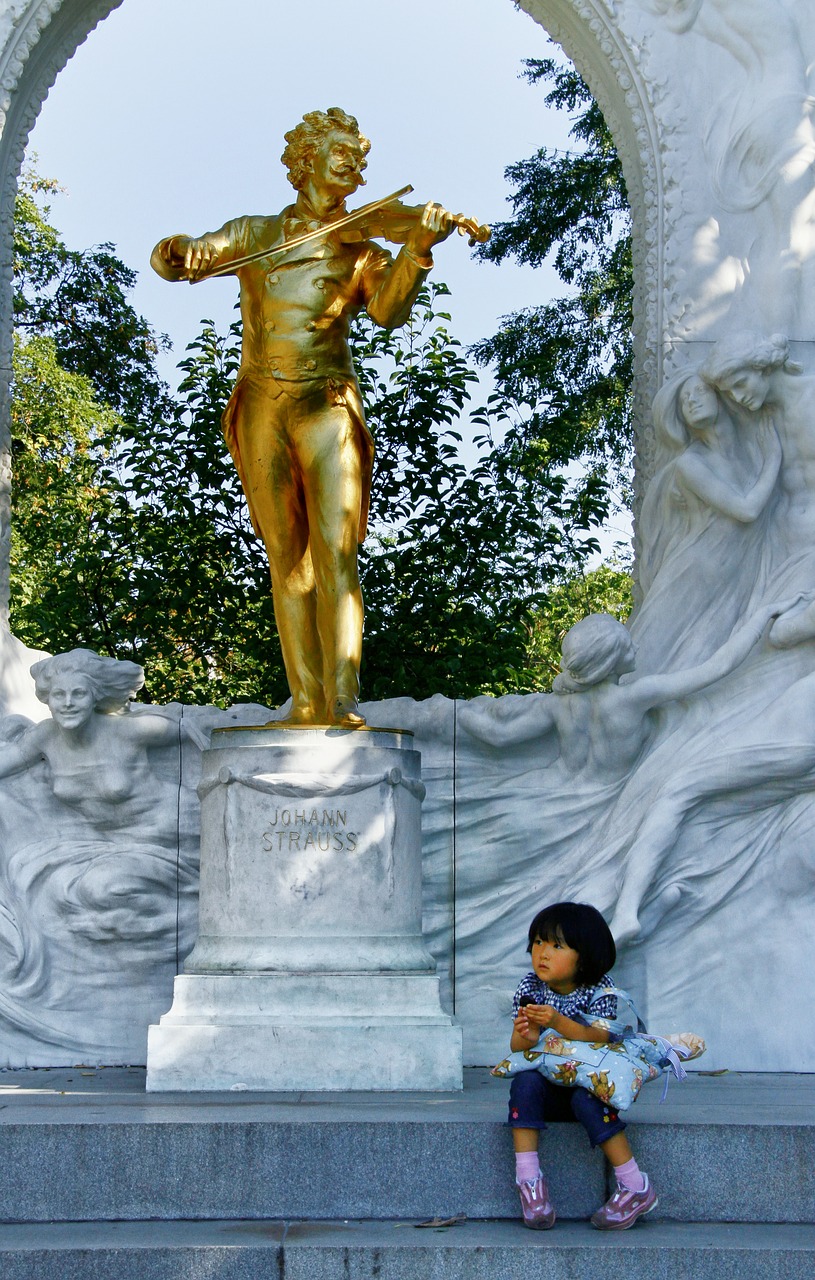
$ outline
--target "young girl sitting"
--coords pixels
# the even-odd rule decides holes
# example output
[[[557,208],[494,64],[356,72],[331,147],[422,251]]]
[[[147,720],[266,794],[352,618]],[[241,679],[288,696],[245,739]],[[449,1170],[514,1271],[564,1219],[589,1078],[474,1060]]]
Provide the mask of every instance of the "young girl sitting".
[[[592,905],[567,902],[552,905],[539,912],[530,925],[528,948],[534,970],[523,979],[514,996],[511,1050],[518,1053],[536,1045],[544,1029],[552,1029],[569,1041],[610,1042],[636,1031],[629,1006],[615,994],[608,972],[616,960],[615,943],[604,918]],[[613,1108],[583,1088],[554,1084],[536,1070],[526,1070],[512,1077],[508,1122],[513,1131],[517,1181],[525,1226],[534,1229],[552,1228],[556,1217],[538,1159],[538,1138],[547,1121],[580,1120],[593,1147],[600,1146],[613,1167],[618,1188],[590,1220],[597,1229],[627,1229],[656,1206],[658,1200],[646,1174],[639,1169],[624,1131],[626,1126]]]

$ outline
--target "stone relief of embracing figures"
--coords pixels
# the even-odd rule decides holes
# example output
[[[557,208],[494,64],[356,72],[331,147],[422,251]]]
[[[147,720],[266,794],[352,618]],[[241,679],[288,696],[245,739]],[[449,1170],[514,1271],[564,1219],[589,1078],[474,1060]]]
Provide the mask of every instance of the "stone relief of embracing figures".
[[[643,599],[626,628],[603,614],[581,621],[564,637],[562,668],[551,695],[473,700],[459,711],[459,727],[497,750],[555,735],[559,747],[554,763],[540,770],[538,814],[527,833],[548,869],[547,892],[584,897],[612,915],[612,930],[621,944],[643,938],[711,872],[711,851],[695,833],[696,816],[710,803],[765,812],[815,783],[815,732],[812,728],[815,677],[815,550],[815,381],[791,361],[786,337],[734,334],[716,344],[700,367],[681,371],[660,392],[653,407],[659,449],[657,470],[645,496],[641,518]],[[722,853],[732,870],[717,892],[725,893],[751,869],[750,849]],[[572,823],[563,797],[566,787],[574,808],[592,819]],[[714,911],[718,901],[708,885],[697,910]],[[682,843],[682,876],[672,876],[672,856]],[[477,946],[475,904],[471,937]]]

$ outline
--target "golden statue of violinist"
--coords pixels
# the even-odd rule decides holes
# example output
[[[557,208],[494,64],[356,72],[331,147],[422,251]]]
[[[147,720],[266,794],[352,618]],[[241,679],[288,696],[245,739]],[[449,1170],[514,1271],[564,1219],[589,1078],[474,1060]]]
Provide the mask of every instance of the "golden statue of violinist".
[[[354,118],[338,108],[310,113],[288,134],[282,160],[297,194],[295,202],[276,216],[242,216],[199,238],[176,235],[161,241],[152,253],[151,264],[164,279],[197,281],[216,274],[238,275],[243,329],[241,368],[222,425],[244,489],[254,528],[263,539],[270,564],[275,614],[292,701],[288,723],[357,727],[365,723],[358,710],[363,614],[356,549],[366,530],[374,446],[367,428],[348,346],[349,321],[363,308],[383,328],[404,325],[433,260],[430,251],[456,228],[474,238],[487,238],[488,230],[433,203],[414,209],[389,196],[349,215],[344,202],[362,184],[369,144]],[[372,241],[375,236],[403,245],[396,258]]]

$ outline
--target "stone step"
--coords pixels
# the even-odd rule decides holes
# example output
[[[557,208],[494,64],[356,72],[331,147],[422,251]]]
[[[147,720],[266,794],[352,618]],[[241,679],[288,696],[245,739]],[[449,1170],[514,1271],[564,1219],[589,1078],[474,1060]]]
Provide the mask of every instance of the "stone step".
[[[227,1280],[469,1280],[595,1280],[599,1276],[624,1276],[628,1280],[808,1280],[815,1272],[815,1227],[808,1225],[664,1224],[640,1221],[630,1232],[601,1233],[582,1223],[558,1223],[551,1232],[530,1232],[515,1222],[469,1221],[450,1228],[418,1230],[408,1221],[295,1222],[234,1220],[200,1223],[182,1222],[78,1223],[0,1226],[0,1272],[5,1280],[186,1280],[204,1276]]]
[[[0,1180],[0,1221],[26,1223],[138,1220],[239,1219],[326,1220],[448,1217],[462,1212],[469,1219],[517,1219],[510,1135],[505,1125],[507,1085],[478,1070],[466,1072],[466,1089],[456,1094],[145,1094],[143,1070],[59,1070],[0,1072],[0,1139],[6,1176]],[[814,1223],[815,1215],[815,1076],[732,1076],[717,1078],[694,1075],[683,1085],[673,1084],[663,1107],[658,1086],[650,1086],[632,1110],[630,1136],[641,1166],[649,1172],[660,1197],[658,1218],[667,1222]],[[590,1150],[580,1125],[553,1125],[544,1137],[543,1159],[560,1219],[586,1219],[607,1196],[607,1172],[601,1155]]]

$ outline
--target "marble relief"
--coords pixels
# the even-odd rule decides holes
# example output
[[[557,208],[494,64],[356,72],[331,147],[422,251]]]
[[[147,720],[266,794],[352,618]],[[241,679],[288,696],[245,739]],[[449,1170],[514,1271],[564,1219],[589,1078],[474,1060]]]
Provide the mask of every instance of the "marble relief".
[[[80,649],[38,661],[31,668],[37,696],[51,715],[37,724],[20,714],[0,718],[0,1065],[45,1065],[69,1061],[143,1062],[148,1021],[165,1010],[179,962],[193,945],[197,925],[198,801],[195,789],[200,773],[200,753],[213,723],[228,723],[231,714],[200,708],[134,706],[130,701],[145,680],[141,667]]]
[[[696,1026],[708,1039],[710,1067],[812,1069],[815,1030],[799,1011],[815,1003],[815,856],[815,386],[815,30],[806,0],[520,0],[575,56],[614,131],[634,208],[640,488],[638,547],[641,600],[626,629],[594,618],[566,640],[562,678],[551,696],[416,703],[406,698],[365,707],[369,722],[412,728],[423,757],[424,921],[449,1004],[465,1027],[467,1063],[488,1063],[504,1051],[510,994],[525,961],[524,936],[530,917],[545,899],[582,896],[609,913],[621,945],[620,980],[636,989],[653,1023]],[[116,696],[95,690],[92,659],[61,655],[40,677],[45,700],[32,715],[23,675],[43,655],[25,654],[0,623],[0,708],[11,713],[0,724],[0,1062],[144,1061],[145,1028],[169,1006],[172,979],[195,934],[200,750],[208,729],[236,715],[205,708],[126,708],[139,671],[117,670]],[[0,4],[3,94],[21,135],[4,135],[3,188],[11,202],[22,143],[46,84],[26,82],[28,62],[64,61],[76,45],[69,0]],[[84,707],[60,705],[47,670],[84,688]],[[0,456],[0,551],[5,544],[8,477]],[[269,719],[265,709],[241,708],[243,722]],[[766,991],[773,991],[773,1034],[766,1034]],[[8,564],[0,556],[0,606]],[[10,294],[0,302],[10,333]],[[39,20],[18,23],[23,7]]]

